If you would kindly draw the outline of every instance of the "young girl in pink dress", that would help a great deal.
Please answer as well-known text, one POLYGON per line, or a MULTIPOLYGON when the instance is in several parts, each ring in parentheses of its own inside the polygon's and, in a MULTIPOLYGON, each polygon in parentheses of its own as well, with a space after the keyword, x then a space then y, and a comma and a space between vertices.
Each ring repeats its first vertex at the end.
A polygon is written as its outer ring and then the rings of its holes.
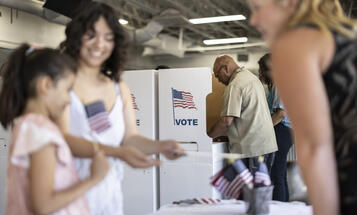
POLYGON ((85 192, 101 181, 107 173, 109 166, 103 154, 93 145, 95 153, 91 167, 91 172, 90 176, 81 181, 78 176, 73 164, 72 155, 68 146, 55 122, 62 114, 69 102, 69 93, 73 84, 77 68, 75 63, 68 57, 54 50, 46 48, 35 51, 31 46, 24 44, 11 55, 3 75, 3 84, 0 96, 0 122, 5 127, 12 126, 7 185, 7 215, 49 214, 66 215, 90 214, 88 205, 83 196, 85 192))

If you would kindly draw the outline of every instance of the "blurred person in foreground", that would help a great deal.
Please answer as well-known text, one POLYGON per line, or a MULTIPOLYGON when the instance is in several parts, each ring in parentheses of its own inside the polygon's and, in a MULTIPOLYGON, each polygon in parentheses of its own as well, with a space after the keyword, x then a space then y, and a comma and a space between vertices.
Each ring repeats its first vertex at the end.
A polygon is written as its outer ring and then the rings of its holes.
POLYGON ((291 120, 294 131, 298 160, 305 181, 307 185, 309 198, 313 206, 314 215, 356 214, 357 209, 357 174, 355 170, 357 155, 357 74, 356 66, 357 60, 356 21, 347 18, 343 13, 339 1, 335 0, 249 0, 252 13, 250 19, 250 24, 256 27, 271 50, 273 78, 291 120))

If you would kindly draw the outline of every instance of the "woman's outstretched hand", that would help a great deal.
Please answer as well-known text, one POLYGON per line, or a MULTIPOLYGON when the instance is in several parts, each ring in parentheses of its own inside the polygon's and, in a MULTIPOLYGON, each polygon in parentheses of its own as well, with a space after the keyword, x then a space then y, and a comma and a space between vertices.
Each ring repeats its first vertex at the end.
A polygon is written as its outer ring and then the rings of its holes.
POLYGON ((184 149, 180 146, 178 142, 173 140, 167 140, 163 141, 159 141, 160 147, 160 153, 162 153, 167 159, 172 160, 179 158, 185 155, 186 155, 184 149))
POLYGON ((121 146, 120 145, 119 150, 120 156, 118 157, 127 163, 127 164, 134 168, 148 168, 154 166, 158 166, 160 165, 160 161, 151 157, 146 155, 142 152, 133 147, 129 146, 121 146))

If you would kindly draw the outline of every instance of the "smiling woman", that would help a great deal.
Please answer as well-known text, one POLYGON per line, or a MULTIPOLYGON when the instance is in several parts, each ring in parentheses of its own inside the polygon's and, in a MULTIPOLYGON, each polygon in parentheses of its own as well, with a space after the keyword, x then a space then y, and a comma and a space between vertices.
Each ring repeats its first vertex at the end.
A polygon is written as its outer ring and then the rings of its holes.
POLYGON ((103 3, 99 8, 98 5, 92 4, 92 8, 90 10, 82 11, 81 16, 81 20, 70 22, 66 29, 66 34, 67 38, 61 45, 61 49, 80 62, 84 66, 87 64, 95 64, 95 66, 100 68, 101 73, 108 77, 118 81, 126 60, 126 54, 128 43, 125 31, 123 29, 120 25, 113 9, 103 3), (95 58, 93 63, 90 58, 95 58), (111 13, 107 13, 106 11, 112 11, 111 13))
MULTIPOLYGON (((100 147, 109 158, 111 169, 104 181, 86 194, 92 214, 119 215, 123 213, 121 180, 123 176, 122 160, 126 162, 133 167, 145 168, 159 164, 159 161, 148 158, 145 154, 163 153, 169 159, 175 159, 182 156, 182 151, 177 142, 171 140, 165 141, 154 141, 139 135, 136 123, 131 94, 129 88, 121 79, 126 55, 127 43, 126 36, 115 12, 111 7, 101 3, 92 2, 68 24, 66 31, 66 39, 61 45, 62 50, 76 59, 79 64, 78 73, 71 94, 70 108, 65 113, 60 123, 66 134, 65 136, 74 154, 80 157, 91 157, 92 151, 90 141, 101 143, 100 147), (82 137, 89 141, 84 141, 77 137, 82 137), (95 118, 91 112, 100 116, 95 118)), ((90 171, 90 160, 84 158, 75 160, 77 169, 81 178, 87 178, 90 171)))

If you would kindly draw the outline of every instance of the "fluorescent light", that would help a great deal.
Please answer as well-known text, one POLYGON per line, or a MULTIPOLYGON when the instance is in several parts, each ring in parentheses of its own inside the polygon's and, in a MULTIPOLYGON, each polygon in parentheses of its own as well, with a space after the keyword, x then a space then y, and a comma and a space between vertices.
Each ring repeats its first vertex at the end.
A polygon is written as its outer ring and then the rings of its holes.
POLYGON ((231 15, 229 16, 210 17, 202 18, 189 19, 189 21, 193 24, 202 24, 207 23, 224 22, 231 21, 246 20, 246 17, 242 15, 231 15))
POLYGON ((248 38, 246 37, 240 37, 238 38, 234 38, 218 39, 205 40, 202 42, 206 45, 213 45, 222 44, 239 43, 244 43, 248 41, 248 38))
POLYGON ((124 19, 119 19, 119 23, 123 25, 129 24, 128 23, 128 21, 124 19))

